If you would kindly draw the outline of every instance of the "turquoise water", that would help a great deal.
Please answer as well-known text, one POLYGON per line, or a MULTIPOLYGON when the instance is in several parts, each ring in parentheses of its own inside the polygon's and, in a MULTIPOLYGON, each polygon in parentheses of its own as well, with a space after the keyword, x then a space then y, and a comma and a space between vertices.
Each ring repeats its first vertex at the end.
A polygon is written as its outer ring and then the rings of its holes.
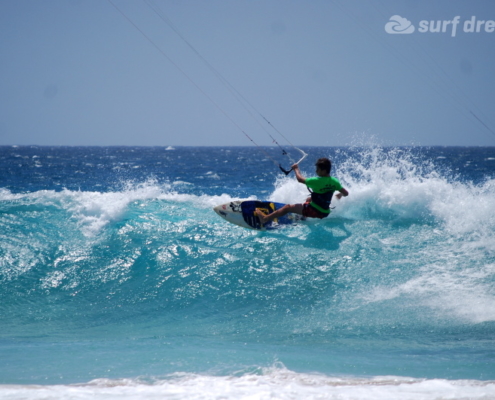
MULTIPOLYGON (((308 191, 291 176, 286 177, 255 148, 180 148, 0 147, 0 211, 0 398, 113 398, 296 398, 494 398, 495 394, 495 148, 308 148, 309 157, 300 167, 307 176, 314 174, 313 160, 326 155, 334 161, 333 173, 350 192, 350 197, 331 203, 336 207, 326 221, 311 220, 273 232, 255 232, 229 224, 214 214, 212 207, 238 198, 267 199, 284 203, 303 202, 308 191)), ((266 150, 289 165, 276 149, 266 150)))

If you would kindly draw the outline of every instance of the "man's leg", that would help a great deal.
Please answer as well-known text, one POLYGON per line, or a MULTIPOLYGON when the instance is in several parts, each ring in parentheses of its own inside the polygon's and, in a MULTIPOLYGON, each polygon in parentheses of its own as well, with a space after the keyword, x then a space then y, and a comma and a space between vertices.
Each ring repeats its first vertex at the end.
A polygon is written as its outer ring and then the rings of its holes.
POLYGON ((294 213, 302 215, 303 204, 294 204, 290 205, 288 204, 277 210, 267 215, 257 208, 255 211, 255 215, 259 217, 261 223, 264 224, 269 222, 276 218, 280 218, 288 213, 294 213))

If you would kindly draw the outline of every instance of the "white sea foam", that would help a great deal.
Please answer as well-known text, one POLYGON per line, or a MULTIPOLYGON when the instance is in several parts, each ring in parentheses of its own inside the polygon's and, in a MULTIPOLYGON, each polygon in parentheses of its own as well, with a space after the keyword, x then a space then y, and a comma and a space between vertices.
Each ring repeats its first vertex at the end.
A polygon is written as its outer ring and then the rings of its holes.
POLYGON ((24 386, 8 385, 0 386, 0 399, 19 400, 64 399, 83 400, 87 399, 98 400, 122 399, 126 400, 167 399, 181 400, 236 399, 277 399, 304 400, 321 399, 357 400, 389 400, 470 399, 493 399, 495 395, 495 383, 491 381, 429 379, 425 380, 394 376, 383 376, 368 378, 346 377, 333 377, 317 374, 297 373, 280 367, 265 370, 261 373, 236 376, 214 376, 178 373, 151 382, 129 379, 112 380, 108 379, 97 379, 85 384, 71 385, 30 385, 24 386))
MULTIPOLYGON (((382 251, 393 251, 399 248, 394 254, 401 259, 409 257, 416 271, 409 279, 388 280, 383 286, 365 287, 361 296, 365 303, 386 301, 398 298, 407 299, 410 304, 426 307, 436 312, 439 318, 453 318, 476 323, 495 320, 495 291, 492 284, 495 274, 493 263, 488 262, 487 254, 495 254, 495 183, 493 179, 477 184, 461 181, 446 174, 441 175, 433 164, 419 162, 409 154, 384 153, 379 149, 368 149, 361 159, 352 158, 339 165, 335 173, 351 194, 338 202, 334 200, 331 205, 337 206, 332 215, 364 223, 371 221, 383 222, 372 231, 377 243, 383 244, 382 251), (401 243, 410 241, 411 250, 405 253, 400 250, 401 243), (400 223, 388 231, 389 221, 400 223), (396 226, 403 226, 399 231, 396 226)), ((305 188, 292 179, 284 178, 279 180, 272 197, 283 202, 294 201, 296 195, 300 200, 304 195, 305 188)), ((354 230, 361 239, 369 235, 359 231, 359 225, 354 225, 354 230)), ((353 302, 350 307, 360 307, 353 302)), ((405 270, 403 276, 408 276, 405 270)))
POLYGON ((59 192, 51 190, 45 190, 28 193, 15 194, 5 189, 0 189, 0 200, 7 201, 19 201, 25 204, 38 204, 46 206, 50 205, 64 209, 79 226, 85 236, 91 237, 97 234, 109 223, 119 220, 128 208, 130 204, 136 201, 159 200, 171 201, 180 203, 192 202, 201 208, 209 208, 233 200, 231 196, 225 194, 218 196, 183 194, 177 191, 176 185, 159 184, 152 180, 141 184, 127 183, 123 189, 119 191, 106 192, 63 190, 59 192))
POLYGON ((413 303, 437 311, 437 319, 454 317, 470 323, 478 323, 490 321, 495 321, 495 291, 492 284, 495 273, 495 265, 493 264, 469 267, 446 263, 440 263, 420 268, 417 276, 402 284, 395 286, 384 286, 376 287, 368 293, 363 296, 368 302, 378 302, 401 297, 413 298, 413 303))
MULTIPOLYGON (((350 191, 350 196, 339 201, 334 198, 332 205, 337 207, 333 213, 343 217, 356 220, 371 219, 415 220, 419 222, 433 220, 444 228, 448 234, 455 235, 475 234, 471 238, 483 246, 487 246, 495 252, 495 241, 493 235, 495 224, 495 181, 491 180, 475 185, 468 182, 463 182, 440 175, 432 163, 420 162, 409 154, 384 153, 380 148, 367 150, 362 159, 351 158, 340 165, 334 172, 344 186, 350 191)), ((302 203, 309 195, 307 188, 291 177, 283 177, 276 180, 274 192, 268 197, 272 200, 284 203, 302 203)))
POLYGON ((297 182, 293 177, 289 177, 278 178, 275 184, 275 188, 273 192, 269 197, 269 200, 286 204, 303 203, 310 194, 304 185, 297 182))

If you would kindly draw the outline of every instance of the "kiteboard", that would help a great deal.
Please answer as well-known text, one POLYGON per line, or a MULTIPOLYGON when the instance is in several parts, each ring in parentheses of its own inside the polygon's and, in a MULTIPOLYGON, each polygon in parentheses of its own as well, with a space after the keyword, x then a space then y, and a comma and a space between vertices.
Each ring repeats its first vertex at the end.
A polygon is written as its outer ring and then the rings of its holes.
POLYGON ((284 226, 291 225, 303 219, 302 215, 291 213, 287 214, 263 225, 261 223, 259 219, 254 213, 256 209, 261 209, 266 215, 282 207, 286 204, 276 202, 252 200, 237 200, 214 207, 214 211, 222 218, 229 222, 245 228, 259 230, 270 230, 277 229, 284 226))

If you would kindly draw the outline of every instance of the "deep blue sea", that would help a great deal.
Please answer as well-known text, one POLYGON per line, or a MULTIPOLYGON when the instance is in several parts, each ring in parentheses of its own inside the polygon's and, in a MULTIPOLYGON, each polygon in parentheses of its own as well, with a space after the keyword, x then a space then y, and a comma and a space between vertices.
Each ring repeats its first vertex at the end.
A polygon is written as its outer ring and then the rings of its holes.
MULTIPOLYGON (((349 197, 331 203, 336 207, 326 220, 310 220, 274 231, 257 232, 229 224, 214 213, 213 206, 236 199, 265 199, 286 203, 303 202, 309 192, 292 174, 286 177, 257 147, 0 147, 0 399, 495 399, 495 147, 384 148, 380 147, 304 148, 310 155, 300 166, 304 175, 314 176, 314 161, 323 155, 333 159, 333 173, 350 192, 349 197)), ((265 151, 290 166, 276 147, 265 151)))

